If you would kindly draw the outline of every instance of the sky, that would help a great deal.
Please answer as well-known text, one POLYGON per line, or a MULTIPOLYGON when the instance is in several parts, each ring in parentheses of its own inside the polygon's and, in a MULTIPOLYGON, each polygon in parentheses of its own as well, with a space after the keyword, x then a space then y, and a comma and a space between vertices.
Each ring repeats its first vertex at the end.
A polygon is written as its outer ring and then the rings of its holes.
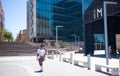
MULTIPOLYGON (((26 4, 27 0, 0 0, 2 1, 2 5, 4 10, 5 16, 4 14, 5 18, 5 29, 6 29, 13 34, 14 38, 15 39, 18 34, 20 30, 26 29, 26 4)), ((84 7, 86 8, 88 5, 88 3, 89 5, 92 0, 82 0, 85 1, 84 7)))
POLYGON ((15 39, 21 29, 24 30, 22 29, 26 29, 26 4, 27 0, 0 0, 2 1, 2 5, 4 10, 5 22, 5 29, 6 29, 13 34, 13 35, 15 39))

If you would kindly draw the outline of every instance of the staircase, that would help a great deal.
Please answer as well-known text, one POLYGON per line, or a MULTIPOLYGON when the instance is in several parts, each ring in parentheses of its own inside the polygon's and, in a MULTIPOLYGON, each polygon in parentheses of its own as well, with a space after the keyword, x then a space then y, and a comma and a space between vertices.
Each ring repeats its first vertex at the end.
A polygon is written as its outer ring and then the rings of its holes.
POLYGON ((39 46, 34 46, 27 44, 29 43, 19 42, 0 42, 0 56, 22 56, 35 55, 39 46))

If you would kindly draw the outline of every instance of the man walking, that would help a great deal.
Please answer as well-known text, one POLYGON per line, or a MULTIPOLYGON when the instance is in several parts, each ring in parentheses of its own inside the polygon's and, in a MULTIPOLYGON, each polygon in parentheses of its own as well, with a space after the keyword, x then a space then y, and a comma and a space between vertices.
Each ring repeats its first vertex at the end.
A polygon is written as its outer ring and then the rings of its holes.
POLYGON ((39 63, 40 67, 40 71, 38 72, 43 72, 43 62, 45 59, 45 49, 43 48, 44 46, 45 45, 41 44, 39 49, 37 51, 37 59, 39 63))

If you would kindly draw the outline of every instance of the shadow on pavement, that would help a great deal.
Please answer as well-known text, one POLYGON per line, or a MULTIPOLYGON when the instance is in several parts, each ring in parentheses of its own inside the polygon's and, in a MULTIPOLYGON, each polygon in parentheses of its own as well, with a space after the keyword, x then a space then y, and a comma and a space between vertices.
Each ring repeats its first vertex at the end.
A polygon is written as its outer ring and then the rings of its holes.
POLYGON ((103 73, 109 76, 113 76, 111 74, 103 71, 96 71, 102 73, 103 73))
POLYGON ((34 73, 40 73, 44 71, 42 71, 34 71, 34 73))

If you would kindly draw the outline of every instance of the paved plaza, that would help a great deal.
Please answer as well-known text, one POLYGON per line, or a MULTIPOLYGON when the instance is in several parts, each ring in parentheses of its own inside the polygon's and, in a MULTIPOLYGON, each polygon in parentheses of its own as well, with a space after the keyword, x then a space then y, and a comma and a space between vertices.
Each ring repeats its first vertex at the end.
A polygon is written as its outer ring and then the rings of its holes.
MULTIPOLYGON (((59 56, 54 55, 54 59, 50 59, 46 58, 45 62, 44 60, 44 66, 43 64, 44 70, 43 72, 37 72, 39 69, 39 65, 37 61, 35 56, 22 56, 0 57, 0 76, 110 76, 110 74, 109 74, 98 72, 95 71, 95 64, 106 64, 106 59, 103 57, 97 57, 101 55, 97 54, 99 55, 95 54, 97 55, 93 57, 91 57, 91 68, 89 71, 88 68, 84 68, 77 66, 76 66, 72 64, 61 61, 59 61, 59 56)), ((115 66, 119 67, 119 59, 117 58, 113 58, 109 59, 109 62, 110 66, 115 66)), ((82 54, 76 54, 72 53, 74 54, 74 59, 76 60, 87 61, 87 56, 85 56, 82 54)), ((64 53, 66 54, 62 55, 62 59, 64 57, 69 57, 70 53, 64 53)))

